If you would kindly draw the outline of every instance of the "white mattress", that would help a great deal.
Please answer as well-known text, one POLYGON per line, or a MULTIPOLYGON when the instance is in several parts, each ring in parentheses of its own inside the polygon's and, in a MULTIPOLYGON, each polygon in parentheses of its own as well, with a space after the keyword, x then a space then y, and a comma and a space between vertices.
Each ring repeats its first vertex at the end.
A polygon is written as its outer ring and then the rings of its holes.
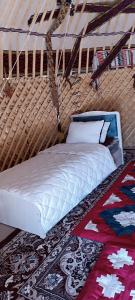
POLYGON ((48 230, 51 228, 75 206, 89 193, 109 175, 116 167, 108 148, 98 144, 60 144, 41 152, 37 156, 1 173, 0 174, 0 223, 4 223, 11 226, 25 230, 44 237, 48 230))

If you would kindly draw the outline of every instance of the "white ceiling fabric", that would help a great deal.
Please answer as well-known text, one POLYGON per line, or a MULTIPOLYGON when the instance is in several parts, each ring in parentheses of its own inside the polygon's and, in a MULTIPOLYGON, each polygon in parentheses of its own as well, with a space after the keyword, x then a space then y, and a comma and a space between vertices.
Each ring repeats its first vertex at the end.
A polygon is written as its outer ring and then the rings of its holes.
MULTIPOLYGON (((46 33, 50 26, 52 21, 47 21, 28 26, 28 20, 32 14, 37 13, 37 16, 40 12, 57 9, 56 0, 6 0, 6 6, 5 4, 5 0, 0 0, 0 11, 2 12, 0 16, 0 27, 15 28, 20 28, 25 30, 29 30, 36 31, 40 33, 46 33)), ((0 49, 7 50, 31 50, 36 49, 38 50, 45 49, 45 42, 43 38, 39 37, 27 36, 26 34, 10 33, 4 33, 0 32, 0 49)), ((73 33, 78 34, 85 25, 98 14, 92 13, 84 13, 82 14, 76 13, 74 17, 67 16, 65 20, 58 30, 54 33, 66 33, 68 27, 68 33, 73 33)), ((122 13, 108 22, 95 31, 100 33, 104 32, 121 31, 128 31, 134 24, 135 26, 134 14, 126 14, 122 13)), ((81 43, 81 48, 90 48, 111 46, 115 45, 117 41, 121 38, 121 34, 116 36, 106 36, 95 36, 84 38, 81 43)), ((70 37, 62 38, 58 38, 54 37, 56 38, 52 38, 53 49, 72 49, 75 39, 70 37)), ((99 3, 99 1, 91 0, 87 0, 86 3, 99 3)), ((132 44, 135 44, 135 35, 132 39, 132 44)), ((85 1, 79 0, 74 1, 78 3, 82 3, 85 1)), ((112 1, 108 1, 109 3, 114 2, 112 1)), ((102 1, 102 3, 106 1, 102 1)))

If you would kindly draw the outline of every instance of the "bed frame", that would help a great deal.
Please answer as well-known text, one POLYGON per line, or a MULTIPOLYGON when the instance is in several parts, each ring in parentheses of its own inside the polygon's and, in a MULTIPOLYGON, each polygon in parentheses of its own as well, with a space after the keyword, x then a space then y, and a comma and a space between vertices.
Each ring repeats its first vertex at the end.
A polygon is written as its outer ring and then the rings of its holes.
POLYGON ((95 121, 99 121, 103 120, 111 123, 106 137, 111 138, 112 142, 108 145, 107 146, 109 149, 114 159, 117 166, 117 167, 122 164, 124 163, 123 152, 122 136, 121 129, 121 125, 120 116, 119 112, 113 111, 115 112, 97 111, 90 111, 92 112, 88 112, 80 114, 72 115, 71 118, 72 121, 76 122, 83 121, 81 122, 95 121))
MULTIPOLYGON (((0 222, 14 227, 16 228, 20 228, 24 230, 38 235, 42 238, 44 238, 46 233, 43 228, 42 219, 42 214, 40 209, 30 201, 27 201, 27 196, 25 200, 25 195, 21 195, 17 192, 19 187, 15 188, 15 193, 13 189, 4 188, 1 184, 0 195, 0 222), (26 202, 24 206, 24 201, 26 202)), ((99 120, 103 119, 112 123, 109 129, 108 136, 113 137, 118 139, 119 148, 123 154, 122 147, 122 143, 120 123, 120 118, 119 113, 93 112, 89 114, 91 115, 72 116, 73 121, 80 121, 80 117, 82 121, 95 120, 99 120)), ((3 172, 6 179, 7 174, 9 170, 3 172)), ((82 199, 80 198, 77 203, 75 199, 75 205, 82 199)), ((28 161, 23 163, 20 165, 29 163, 28 161)), ((11 172, 14 176, 13 167, 11 172)), ((24 174, 22 171, 17 174, 24 174)), ((15 166, 14 168, 19 168, 19 166, 15 166)), ((83 184, 83 193, 85 189, 83 184)), ((101 152, 104 152, 103 147, 101 152)), ((68 211, 72 209, 72 206, 68 211)), ((41 158, 42 156, 44 154, 41 154, 41 158)), ((109 167, 112 169, 114 167, 109 167)), ((71 206, 71 201, 69 205, 71 206)), ((33 160, 36 158, 32 158, 33 159, 33 160)), ((95 158, 98 159, 98 157, 95 158)), ((4 181, 5 184, 5 178, 4 181)), ((27 170, 28 166, 26 169, 27 170)))

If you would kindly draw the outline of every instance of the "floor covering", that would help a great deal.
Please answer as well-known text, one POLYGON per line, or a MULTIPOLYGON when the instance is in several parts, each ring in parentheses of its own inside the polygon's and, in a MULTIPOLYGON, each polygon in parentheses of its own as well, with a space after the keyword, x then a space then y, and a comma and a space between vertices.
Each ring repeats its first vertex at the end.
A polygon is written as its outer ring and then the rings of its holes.
MULTIPOLYGON (((90 208, 92 208, 117 178, 124 168, 122 166, 112 174, 97 188, 90 194, 76 207, 53 228, 49 232, 44 240, 35 235, 22 231, 17 231, 11 236, 0 244, 0 300, 22 300, 27 299, 32 300, 76 300, 87 279, 88 275, 93 268, 100 254, 104 244, 102 243, 71 235, 72 230, 74 229, 90 208)), ((135 158, 135 150, 125 151, 125 163, 135 158)))

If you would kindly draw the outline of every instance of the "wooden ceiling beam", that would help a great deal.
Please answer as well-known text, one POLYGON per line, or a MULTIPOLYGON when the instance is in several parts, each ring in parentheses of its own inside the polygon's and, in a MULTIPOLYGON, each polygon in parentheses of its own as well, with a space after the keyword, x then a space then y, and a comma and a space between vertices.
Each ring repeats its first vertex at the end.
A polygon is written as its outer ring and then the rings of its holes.
MULTIPOLYGON (((98 4, 91 3, 87 3, 85 7, 84 12, 89 13, 104 13, 111 9, 112 9, 113 5, 107 4, 103 4, 99 3, 101 4, 96 3, 98 4)), ((131 6, 132 7, 125 8, 123 12, 127 14, 131 13, 135 13, 135 7, 131 6)), ((81 10, 82 4, 81 4, 79 5, 78 6, 76 12, 78 12, 78 14, 81 10)))
MULTIPOLYGON (((98 15, 96 18, 89 22, 87 28, 85 32, 85 34, 87 34, 95 30, 104 24, 111 19, 116 16, 126 8, 134 3, 135 3, 135 0, 121 0, 120 2, 116 4, 109 10, 103 14, 98 15)), ((74 45, 71 55, 71 57, 64 75, 65 78, 68 78, 70 74, 72 68, 74 64, 76 57, 78 53, 79 49, 83 34, 83 31, 84 29, 81 30, 80 35, 77 39, 74 45)))
POLYGON ((89 23, 87 27, 86 34, 92 31, 94 31, 94 30, 102 25, 117 15, 121 12, 124 12, 122 11, 133 3, 135 3, 135 0, 123 0, 121 1, 117 4, 116 4, 110 9, 103 14, 100 15, 89 23))
POLYGON ((110 52, 109 54, 103 62, 93 74, 91 78, 92 79, 91 83, 95 81, 97 78, 101 76, 101 75, 111 63, 115 58, 122 48, 127 42, 130 38, 132 33, 135 32, 135 30, 133 31, 131 27, 128 32, 129 33, 125 33, 123 36, 114 47, 110 52))
MULTIPOLYGON (((97 4, 87 3, 85 6, 84 12, 87 13, 104 13, 111 9, 112 9, 113 6, 108 4, 106 5, 101 4, 97 4)), ((135 7, 131 7, 133 6, 126 8, 123 11, 124 13, 129 14, 135 13, 135 7)), ((57 18, 60 11, 60 9, 56 9, 53 14, 52 18, 55 19, 57 18)), ((53 11, 47 11, 47 12, 45 16, 44 21, 48 21, 52 12, 53 11)), ((80 13, 82 9, 83 5, 84 4, 79 4, 77 7, 75 12, 78 13, 80 13)), ((43 13, 40 13, 37 18, 35 23, 40 23, 41 20, 43 16, 43 13)), ((28 25, 30 26, 34 17, 32 14, 28 20, 28 25)))

